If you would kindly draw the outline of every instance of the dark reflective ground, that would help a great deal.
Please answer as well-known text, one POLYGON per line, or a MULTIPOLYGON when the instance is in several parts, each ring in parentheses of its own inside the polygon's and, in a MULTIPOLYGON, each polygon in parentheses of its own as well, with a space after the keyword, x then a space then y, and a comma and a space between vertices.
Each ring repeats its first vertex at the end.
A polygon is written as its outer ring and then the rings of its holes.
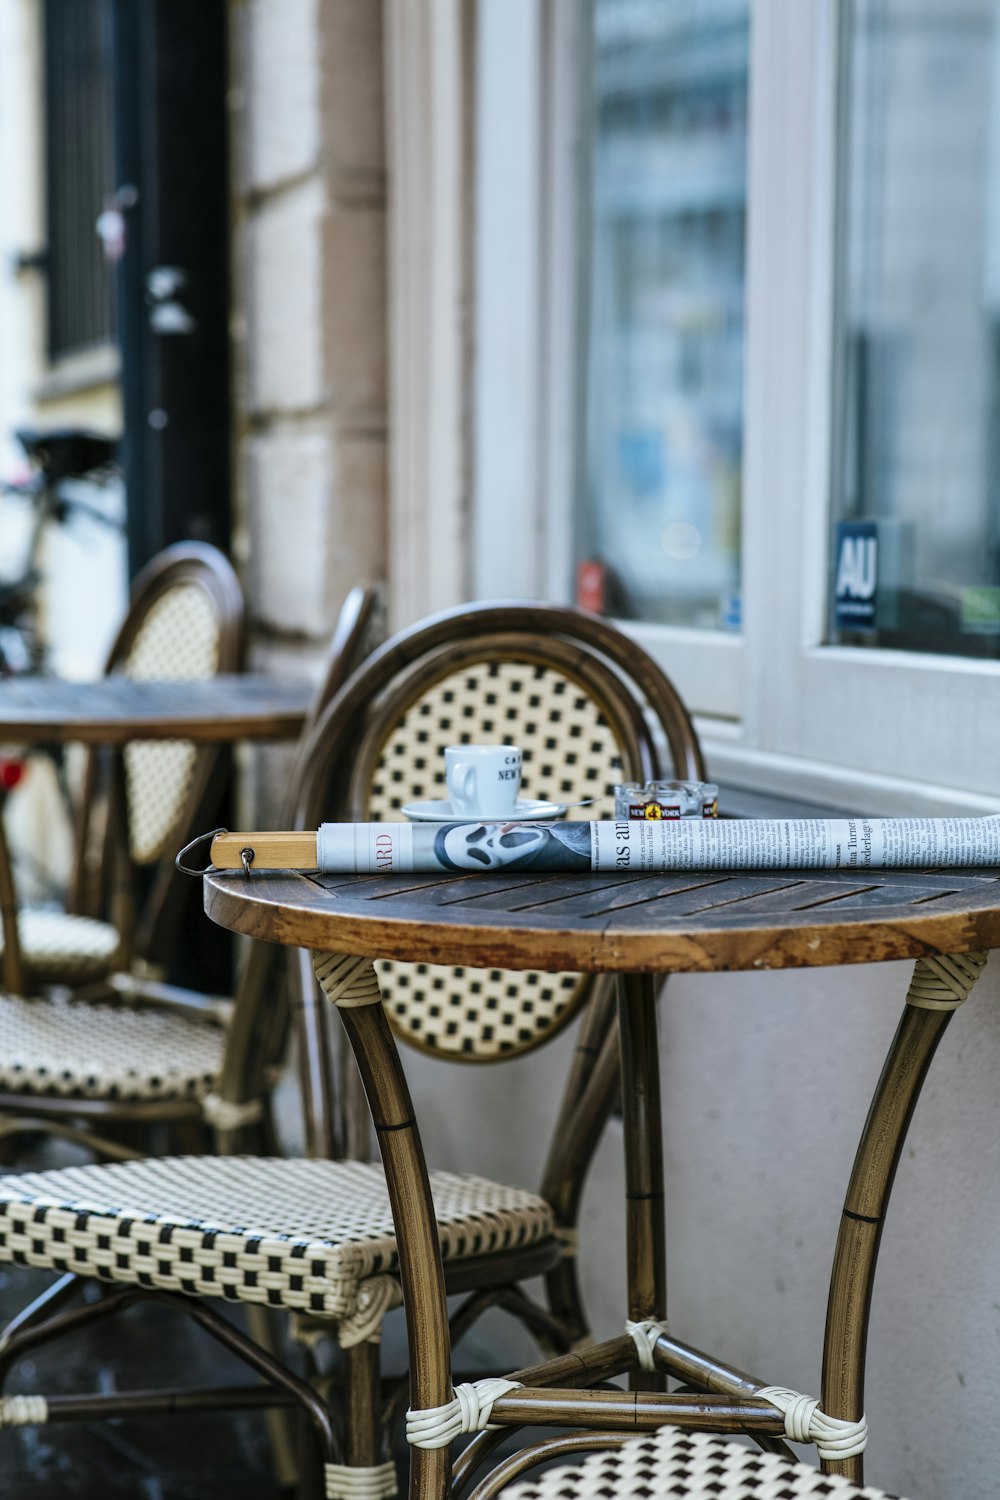
MULTIPOLYGON (((230 1413, 84 1421, 0 1430, 0 1497, 4 1500, 207 1500, 274 1500, 284 1493, 276 1479, 264 1412, 230 1413)), ((137 1306, 21 1360, 6 1384, 4 1394, 75 1394, 196 1385, 239 1385, 253 1382, 253 1374, 191 1324, 161 1307, 137 1306)), ((0 1328, 54 1279, 49 1273, 0 1264, 0 1328)), ((67 1159, 62 1147, 26 1154, 18 1165, 37 1170, 67 1159)))
MULTIPOLYGON (((66 1423, 0 1430, 0 1495, 5 1500, 126 1500, 218 1500, 237 1495, 248 1500, 273 1500, 283 1492, 275 1481, 264 1413, 223 1414, 66 1423)), ((243 1384, 247 1377, 238 1363, 190 1324, 169 1316, 168 1309, 140 1306, 23 1360, 6 1385, 6 1393, 75 1393, 149 1388, 163 1384, 243 1384)), ((45 1273, 7 1266, 0 1269, 0 1318, 4 1322, 53 1279, 45 1273)))

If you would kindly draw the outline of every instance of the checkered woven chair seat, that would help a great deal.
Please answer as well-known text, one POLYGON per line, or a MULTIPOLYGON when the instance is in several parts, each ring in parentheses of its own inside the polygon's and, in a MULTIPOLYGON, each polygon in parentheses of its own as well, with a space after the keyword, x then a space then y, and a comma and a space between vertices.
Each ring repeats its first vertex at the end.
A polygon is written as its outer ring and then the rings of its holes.
MULTIPOLYGON (((113 925, 91 918, 56 910, 28 908, 18 913, 18 930, 23 960, 30 968, 33 983, 80 983, 103 978, 115 969, 120 947, 119 934, 113 925)), ((0 952, 4 945, 0 934, 0 952)))
POLYGON ((510 1485, 501 1491, 502 1500, 645 1500, 657 1496, 691 1500, 894 1500, 882 1491, 871 1487, 862 1488, 841 1477, 823 1474, 814 1468, 704 1433, 665 1427, 647 1436, 630 1441, 618 1448, 594 1454, 578 1465, 552 1468, 535 1478, 510 1485))
MULTIPOLYGON (((235 1157, 181 1157, 75 1168, 0 1178, 0 1260, 169 1290, 263 1304, 343 1319, 355 1318, 365 1299, 364 1282, 396 1269, 396 1242, 382 1167, 356 1162, 235 1157)), ((533 1194, 470 1176, 438 1173, 430 1175, 445 1261, 531 1245, 551 1234, 553 1223, 550 1207, 533 1194)))
POLYGON ((26 999, 0 994, 0 1089, 77 1098, 140 1100, 200 1098, 212 1088, 221 1065, 226 1032, 220 1027, 162 1010, 49 998, 26 999))

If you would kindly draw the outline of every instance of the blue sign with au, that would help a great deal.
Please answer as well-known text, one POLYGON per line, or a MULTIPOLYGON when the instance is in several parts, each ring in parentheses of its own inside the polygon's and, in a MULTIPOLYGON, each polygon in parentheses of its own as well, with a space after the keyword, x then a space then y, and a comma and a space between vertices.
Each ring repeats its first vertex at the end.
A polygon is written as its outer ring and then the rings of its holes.
POLYGON ((836 626, 841 629, 856 630, 874 629, 876 624, 878 568, 878 527, 875 521, 842 521, 837 526, 837 555, 834 593, 836 626))

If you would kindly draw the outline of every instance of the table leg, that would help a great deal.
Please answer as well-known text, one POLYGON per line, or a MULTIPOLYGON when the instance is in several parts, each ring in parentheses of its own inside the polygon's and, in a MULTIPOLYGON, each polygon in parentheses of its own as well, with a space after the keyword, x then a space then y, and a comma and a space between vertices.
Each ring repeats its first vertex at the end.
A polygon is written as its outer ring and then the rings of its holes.
MULTIPOLYGON (((408 1089, 392 1035, 383 1011, 377 978, 371 961, 317 952, 313 959, 321 986, 337 1006, 358 1063, 384 1166, 397 1242, 408 1339, 411 1405, 422 1410, 440 1406, 453 1399, 447 1310, 438 1234, 425 1159, 408 1089)), ((450 1491, 450 1450, 413 1448, 410 1455, 409 1500, 445 1500, 450 1491)))
MULTIPOLYGON (((619 975, 618 983, 626 1194, 626 1220, 629 1320, 666 1320, 667 1302, 663 1160, 659 1065, 656 1016, 657 980, 650 974, 619 975)), ((634 1371, 630 1376, 630 1390, 665 1390, 665 1376, 659 1372, 634 1371)))
MULTIPOLYGON (((864 1375, 871 1296, 884 1217, 909 1123, 936 1048, 953 1012, 969 993, 987 959, 986 952, 947 957, 918 959, 901 1020, 887 1056, 864 1127, 849 1182, 831 1275, 824 1345, 821 1408, 831 1416, 851 1421, 861 1420, 864 1408, 864 1375)), ((863 1483, 863 1457, 823 1461, 823 1470, 863 1483)))

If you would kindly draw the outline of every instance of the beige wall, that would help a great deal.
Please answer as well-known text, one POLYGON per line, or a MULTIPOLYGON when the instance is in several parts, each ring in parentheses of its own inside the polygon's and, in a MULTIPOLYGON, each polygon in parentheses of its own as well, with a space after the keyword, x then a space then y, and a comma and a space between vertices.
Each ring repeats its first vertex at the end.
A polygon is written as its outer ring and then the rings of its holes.
POLYGON ((237 556, 242 565, 258 660, 309 666, 328 638, 343 599, 353 585, 385 575, 386 445, 386 254, 381 5, 339 0, 230 0, 235 156, 234 233, 236 384, 237 556))
POLYGON ((117 357, 110 347, 50 365, 45 350, 44 273, 36 270, 15 271, 15 256, 36 251, 45 243, 40 9, 38 0, 0 0, 0 200, 3 204, 0 231, 0 443, 6 453, 18 453, 6 441, 11 428, 23 424, 45 425, 82 424, 113 434, 120 432, 121 418, 117 357))
MULTIPOLYGON (((843 1197, 861 1125, 900 1011, 911 968, 909 964, 764 974, 680 975, 670 980, 660 1006, 670 1324, 678 1336, 764 1379, 818 1395, 827 1282, 843 1197)), ((866 1471, 869 1481, 915 1500, 995 1500, 998 1490, 994 1427, 996 1351, 1000 1337, 1000 968, 990 967, 945 1034, 914 1117, 886 1222, 873 1302, 866 1408, 871 1430, 866 1471)), ((480 1171, 503 1180, 537 1183, 539 1155, 547 1141, 572 1042, 567 1036, 536 1057, 494 1068, 446 1066, 407 1053, 406 1064, 430 1159, 436 1167, 480 1171)), ((621 1331, 625 1305, 621 1127, 615 1121, 605 1135, 581 1208, 580 1267, 594 1332, 605 1338, 621 1331)), ((529 1346, 498 1318, 488 1327, 493 1348, 478 1346, 493 1362, 506 1343, 511 1369, 531 1358, 529 1346)))

